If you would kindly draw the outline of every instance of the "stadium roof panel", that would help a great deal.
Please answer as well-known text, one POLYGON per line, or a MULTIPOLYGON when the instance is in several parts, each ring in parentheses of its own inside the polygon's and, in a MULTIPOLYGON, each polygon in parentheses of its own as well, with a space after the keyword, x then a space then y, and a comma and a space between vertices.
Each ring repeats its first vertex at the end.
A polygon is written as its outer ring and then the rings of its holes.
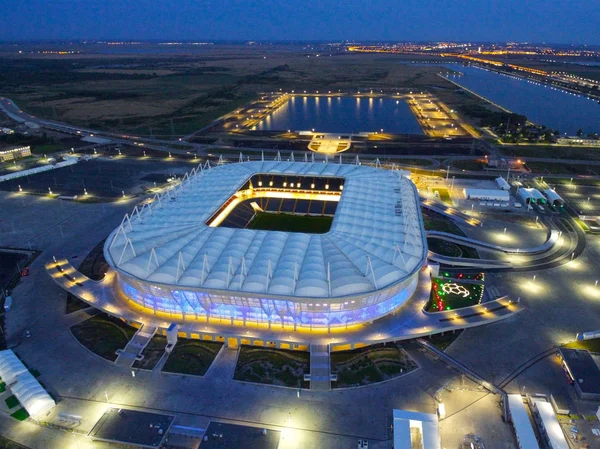
POLYGON ((154 283, 189 289, 255 293, 292 297, 343 297, 377 290, 403 280, 417 271, 425 261, 426 245, 416 188, 401 172, 380 170, 373 167, 354 165, 268 161, 230 164, 198 171, 150 206, 132 214, 107 240, 105 254, 110 264, 123 274, 154 283), (344 177, 344 187, 330 231, 324 234, 310 234, 217 227, 209 227, 206 222, 251 176, 260 173, 344 177))

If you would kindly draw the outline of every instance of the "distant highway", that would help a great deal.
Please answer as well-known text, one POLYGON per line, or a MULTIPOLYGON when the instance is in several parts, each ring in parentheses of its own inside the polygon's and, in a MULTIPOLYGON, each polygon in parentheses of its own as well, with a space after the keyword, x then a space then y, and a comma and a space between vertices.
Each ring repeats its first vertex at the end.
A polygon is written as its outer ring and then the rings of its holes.
POLYGON ((141 143, 143 147, 155 150, 169 152, 176 154, 187 154, 188 150, 173 149, 167 145, 177 145, 189 147, 191 151, 203 153, 208 146, 203 144, 197 144, 188 142, 181 140, 168 140, 128 135, 79 127, 55 121, 39 118, 29 114, 20 109, 16 103, 10 99, 4 97, 0 97, 0 108, 7 116, 16 121, 24 124, 32 128, 44 128, 68 134, 84 137, 100 137, 108 140, 112 143, 131 144, 138 145, 141 143))

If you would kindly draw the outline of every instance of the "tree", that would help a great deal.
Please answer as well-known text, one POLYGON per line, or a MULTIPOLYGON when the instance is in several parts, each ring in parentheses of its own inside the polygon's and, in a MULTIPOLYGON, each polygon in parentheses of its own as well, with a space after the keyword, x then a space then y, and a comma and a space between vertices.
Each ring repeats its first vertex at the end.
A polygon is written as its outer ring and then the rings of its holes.
POLYGON ((583 131, 580 127, 580 129, 578 129, 577 134, 578 137, 582 137, 583 135, 583 131))

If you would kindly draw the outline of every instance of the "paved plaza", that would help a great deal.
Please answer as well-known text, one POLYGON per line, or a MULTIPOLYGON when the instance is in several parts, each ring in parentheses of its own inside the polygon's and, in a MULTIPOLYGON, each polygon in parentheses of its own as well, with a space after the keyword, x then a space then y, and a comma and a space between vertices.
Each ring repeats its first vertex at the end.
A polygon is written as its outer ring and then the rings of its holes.
MULTIPOLYGON (((31 265, 31 272, 13 292, 14 304, 7 318, 8 343, 30 366, 41 371, 40 380, 58 400, 58 406, 47 419, 54 420, 61 411, 82 416, 81 431, 87 433, 108 407, 122 407, 175 415, 176 424, 204 428, 213 420, 282 431, 281 448, 320 447, 340 448, 353 447, 359 437, 368 439, 373 448, 390 447, 390 428, 393 407, 432 413, 435 407, 434 395, 446 384, 460 380, 459 374, 444 363, 426 356, 409 343, 407 350, 420 367, 409 374, 377 385, 324 392, 302 391, 299 398, 297 390, 237 382, 231 379, 232 369, 224 365, 235 362, 235 357, 225 357, 202 378, 140 371, 133 378, 130 369, 122 369, 91 353, 77 342, 70 333, 69 326, 88 317, 87 312, 64 315, 65 294, 45 272, 44 266, 54 256, 81 259, 121 222, 123 215, 132 209, 133 203, 90 204, 85 205, 2 192, 0 199, 0 208, 11 211, 11 222, 19 232, 11 232, 5 221, 0 246, 41 249, 43 254, 31 265), (31 338, 24 335, 29 329, 31 338)), ((594 269, 600 261, 600 240, 591 236, 583 254, 571 262, 542 272, 495 273, 493 282, 514 298, 520 297, 526 310, 500 322, 465 331, 449 350, 449 354, 492 383, 499 384, 534 357, 561 343, 573 340, 576 333, 596 329, 600 312, 600 293, 594 287, 594 269)), ((38 426, 30 422, 19 422, 0 413, 0 422, 6 437, 32 448, 92 447, 87 437, 38 426)), ((508 435, 509 425, 502 423, 494 395, 477 402, 479 395, 457 399, 457 409, 469 416, 485 415, 485 425, 477 422, 463 433, 477 430, 490 448, 509 449, 509 445, 494 445, 495 437, 508 435)), ((546 393, 558 382, 536 371, 543 361, 508 383, 507 390, 514 393, 524 386, 528 391, 546 393)), ((441 420, 442 438, 453 422, 450 413, 447 422, 441 420)), ((452 444, 461 437, 460 432, 447 437, 452 444)), ((94 443, 94 447, 103 447, 103 443, 94 443)))

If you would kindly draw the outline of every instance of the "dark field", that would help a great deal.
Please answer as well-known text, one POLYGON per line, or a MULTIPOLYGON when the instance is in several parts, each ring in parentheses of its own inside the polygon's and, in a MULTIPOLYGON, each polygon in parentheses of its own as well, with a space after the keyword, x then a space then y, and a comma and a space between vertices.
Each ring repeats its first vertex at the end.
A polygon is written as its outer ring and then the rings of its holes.
POLYGON ((63 121, 83 126, 133 134, 171 137, 188 134, 255 98, 258 92, 282 89, 349 89, 405 86, 419 88, 429 84, 451 89, 451 84, 437 76, 438 68, 401 64, 402 58, 386 55, 359 55, 333 49, 330 56, 308 59, 302 46, 286 45, 251 47, 244 45, 216 45, 188 54, 86 54, 62 56, 17 55, 5 52, 0 73, 0 95, 11 98, 25 111, 41 117, 63 121))
POLYGON ((329 231, 333 218, 328 216, 314 216, 286 214, 262 213, 258 213, 247 226, 250 229, 276 231, 322 234, 329 231))
POLYGON ((7 252, 0 251, 0 288, 4 288, 18 272, 17 264, 22 268, 24 264, 28 257, 27 255, 17 253, 7 252))

